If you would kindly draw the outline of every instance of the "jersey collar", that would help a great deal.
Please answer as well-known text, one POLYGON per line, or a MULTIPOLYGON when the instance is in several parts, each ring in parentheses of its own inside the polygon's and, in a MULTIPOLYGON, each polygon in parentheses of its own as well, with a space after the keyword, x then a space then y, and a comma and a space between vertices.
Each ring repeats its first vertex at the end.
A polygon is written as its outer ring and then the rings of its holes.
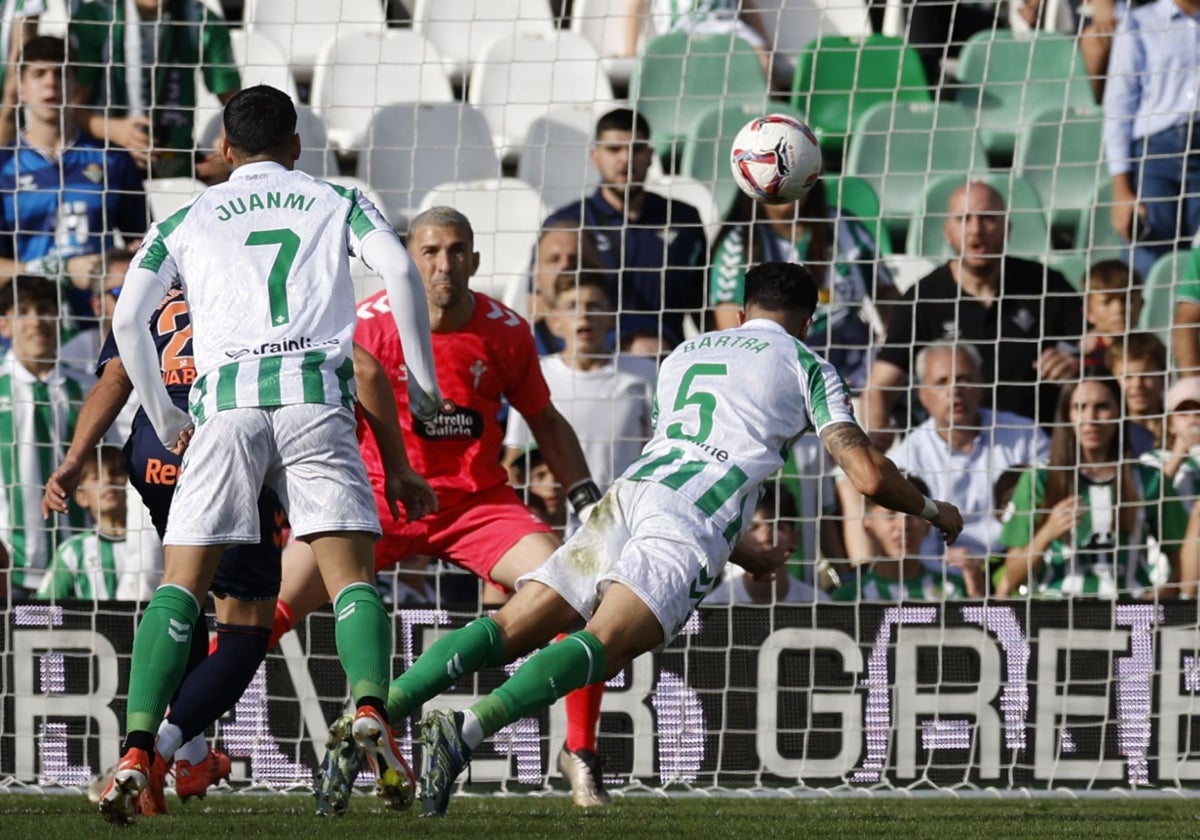
POLYGON ((763 318, 748 319, 742 326, 742 328, 748 328, 752 326, 756 329, 763 329, 777 332, 783 335, 790 335, 782 325, 775 321, 763 318))
POLYGON ((286 167, 279 163, 274 161, 257 161, 250 163, 246 163, 234 169, 230 176, 230 180, 232 180, 266 174, 289 171, 286 167))

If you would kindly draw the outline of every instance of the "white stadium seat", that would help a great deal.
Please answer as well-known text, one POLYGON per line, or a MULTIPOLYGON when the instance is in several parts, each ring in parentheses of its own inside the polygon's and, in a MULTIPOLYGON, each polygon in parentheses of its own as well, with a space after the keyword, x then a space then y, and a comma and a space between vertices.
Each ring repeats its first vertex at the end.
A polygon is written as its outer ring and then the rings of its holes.
POLYGON ((145 180, 145 190, 152 219, 156 221, 162 221, 199 195, 207 187, 203 182, 189 177, 149 179, 145 180))
POLYGON ((548 0, 417 0, 412 16, 413 29, 433 42, 442 58, 444 68, 453 82, 463 82, 473 61, 490 41, 498 37, 511 38, 520 33, 553 33, 555 27, 548 0))
MULTIPOLYGON (((570 30, 586 37, 593 45, 601 57, 602 65, 614 86, 627 87, 637 60, 634 56, 623 57, 625 46, 625 29, 628 18, 623 14, 628 0, 574 0, 571 7, 570 30)), ((646 17, 641 28, 643 39, 649 30, 649 17, 646 17)))
MULTIPOLYGON (((231 44, 243 87, 266 84, 283 91, 298 102, 299 98, 294 80, 282 49, 273 39, 260 32, 234 29, 230 31, 231 44)), ((222 104, 204 85, 202 72, 197 68, 197 103, 195 123, 197 129, 207 126, 215 114, 221 114, 222 104)))
POLYGON ((596 116, 591 107, 585 106, 553 108, 549 113, 534 120, 519 150, 516 173, 518 177, 539 191, 543 204, 552 210, 581 198, 592 192, 599 181, 599 174, 591 164, 590 153, 596 116))
POLYGON ((319 50, 331 37, 352 31, 381 31, 386 25, 383 4, 378 0, 247 0, 243 14, 243 19, 248 30, 266 34, 283 48, 292 72, 298 82, 305 83, 310 82, 319 50))

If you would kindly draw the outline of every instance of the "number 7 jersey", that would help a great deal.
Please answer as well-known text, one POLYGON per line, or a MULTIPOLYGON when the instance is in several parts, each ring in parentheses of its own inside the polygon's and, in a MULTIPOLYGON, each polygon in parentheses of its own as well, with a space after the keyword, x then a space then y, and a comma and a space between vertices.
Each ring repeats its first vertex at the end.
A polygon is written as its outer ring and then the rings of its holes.
POLYGON ((355 296, 349 269, 349 256, 360 252, 362 241, 379 230, 394 235, 377 209, 358 192, 323 182, 266 161, 239 166, 228 182, 209 188, 190 204, 156 225, 133 260, 133 266, 153 271, 166 289, 176 277, 182 282, 194 329, 193 346, 196 377, 188 405, 198 424, 215 410, 313 403, 352 407, 354 398, 352 348, 355 319, 355 296))
POLYGON ((639 459, 624 472, 623 479, 655 482, 676 491, 724 528, 726 538, 733 544, 748 525, 762 483, 782 466, 792 444, 803 432, 841 422, 855 422, 847 389, 837 370, 773 321, 755 318, 738 328, 702 334, 682 343, 661 365, 656 393, 655 432, 639 459))

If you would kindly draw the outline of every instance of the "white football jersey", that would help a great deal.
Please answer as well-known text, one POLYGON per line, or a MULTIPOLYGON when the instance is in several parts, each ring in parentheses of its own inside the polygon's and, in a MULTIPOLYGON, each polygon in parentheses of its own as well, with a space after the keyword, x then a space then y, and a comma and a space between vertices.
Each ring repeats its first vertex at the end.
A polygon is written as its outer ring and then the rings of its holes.
POLYGON ((155 272, 165 292, 176 278, 181 280, 191 316, 196 377, 188 403, 198 423, 215 410, 311 403, 351 406, 354 398, 352 352, 356 304, 348 257, 360 253, 362 242, 373 233, 392 229, 372 203, 357 191, 330 184, 269 161, 237 167, 228 182, 211 187, 189 204, 154 226, 135 257, 134 266, 155 272))
POLYGON ((656 429, 641 458, 628 468, 623 477, 635 481, 652 481, 674 489, 723 527, 731 545, 749 525, 762 483, 780 468, 795 439, 810 428, 818 431, 835 422, 855 422, 848 392, 837 370, 771 320, 754 319, 735 329, 706 333, 682 343, 661 365, 656 394, 656 429))

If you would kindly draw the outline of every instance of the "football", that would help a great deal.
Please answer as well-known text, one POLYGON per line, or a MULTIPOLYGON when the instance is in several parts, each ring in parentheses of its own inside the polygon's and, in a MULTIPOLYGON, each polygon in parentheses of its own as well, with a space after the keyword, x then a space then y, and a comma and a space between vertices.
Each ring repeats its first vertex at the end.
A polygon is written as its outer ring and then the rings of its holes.
POLYGON ((791 116, 780 114, 769 114, 752 120, 735 135, 731 150, 730 160, 733 177, 741 190, 755 200, 770 204, 782 204, 798 200, 808 193, 820 176, 823 158, 816 137, 807 125, 791 116))

